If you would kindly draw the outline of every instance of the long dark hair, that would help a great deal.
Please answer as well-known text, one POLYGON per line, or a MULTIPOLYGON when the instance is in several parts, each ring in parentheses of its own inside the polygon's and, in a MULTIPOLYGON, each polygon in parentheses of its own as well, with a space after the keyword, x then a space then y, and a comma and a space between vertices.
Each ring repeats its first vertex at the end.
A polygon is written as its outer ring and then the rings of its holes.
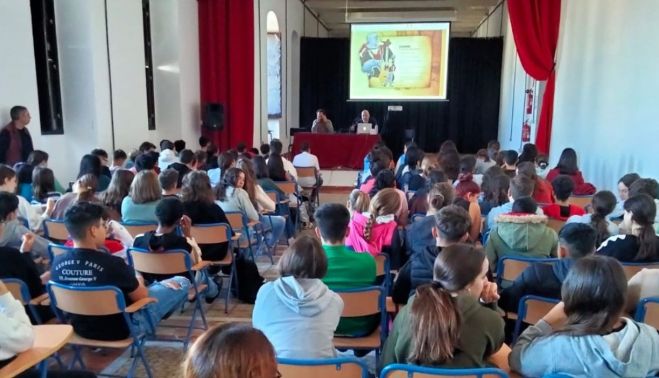
POLYGON ((421 365, 435 365, 444 363, 454 357, 454 352, 459 342, 461 327, 461 315, 452 295, 463 290, 481 274, 485 258, 485 254, 482 249, 471 245, 458 243, 444 248, 435 260, 433 270, 433 283, 421 286, 416 289, 416 296, 411 305, 410 311, 413 334, 413 349, 408 358, 408 362, 421 365))
POLYGON ((123 198, 129 195, 130 188, 135 175, 129 170, 117 169, 114 173, 107 189, 103 192, 100 195, 101 202, 105 205, 114 208, 120 208, 123 198))
POLYGON ((559 161, 556 167, 559 170, 560 174, 573 175, 579 171, 577 161, 577 155, 575 150, 571 148, 565 148, 562 152, 560 156, 559 161))
POLYGON ((608 222, 606 218, 614 209, 616 205, 616 197, 611 191, 599 191, 592 197, 592 206, 593 212, 591 216, 591 224, 596 231, 596 245, 599 245, 610 236, 608 229, 608 222))
POLYGON ((271 154, 269 158, 267 163, 268 169, 268 173, 270 178, 275 181, 287 181, 286 171, 285 171, 281 155, 271 154))
POLYGON ((656 205, 653 198, 645 194, 638 194, 627 199, 624 203, 624 210, 632 213, 632 220, 641 227, 638 236, 639 248, 635 260, 654 260, 659 258, 657 255, 657 238, 653 226, 656 213, 656 205))
POLYGON ((37 168, 33 170, 32 181, 32 190, 34 199, 42 203, 47 200, 49 193, 55 192, 55 181, 54 174, 52 170, 48 168, 37 168))
POLYGON ((214 204, 215 197, 211 186, 209 177, 205 172, 197 171, 192 171, 185 175, 183 179, 181 191, 181 199, 183 203, 192 202, 199 202, 207 204, 214 204))
POLYGON ((538 151, 536 145, 531 143, 528 143, 523 146, 522 153, 519 155, 518 160, 518 164, 522 162, 531 162, 535 164, 535 162, 538 156, 538 151))
POLYGON ((79 171, 77 179, 86 174, 91 174, 98 178, 101 173, 101 162, 98 156, 87 154, 82 157, 80 162, 79 171))
POLYGON ((254 156, 251 160, 251 161, 256 178, 259 179, 269 178, 268 167, 266 163, 265 158, 261 156, 254 156))
POLYGON ((227 199, 226 194, 226 189, 231 188, 236 188, 238 180, 240 174, 245 174, 242 170, 238 168, 231 168, 226 171, 226 173, 222 176, 222 180, 218 184, 215 189, 215 193, 217 200, 221 201, 225 201, 227 199))
POLYGON ((611 327, 616 323, 624 308, 627 290, 627 280, 622 265, 615 259, 607 256, 591 255, 579 259, 574 263, 562 285, 561 295, 567 320, 567 324, 553 333, 558 334, 566 334, 572 336, 603 335, 611 331, 611 327))
MULTIPOLYGON (((500 174, 495 176, 488 176, 487 184, 483 181, 482 189, 484 190, 484 200, 494 207, 499 206, 509 201, 508 193, 510 186, 510 177, 504 174, 500 174)), ((485 179, 485 175, 482 177, 485 179)))
POLYGON ((244 185, 243 189, 247 192, 250 199, 255 209, 258 209, 258 206, 256 198, 256 178, 252 166, 250 159, 244 158, 239 158, 236 164, 237 168, 241 169, 245 176, 244 185))

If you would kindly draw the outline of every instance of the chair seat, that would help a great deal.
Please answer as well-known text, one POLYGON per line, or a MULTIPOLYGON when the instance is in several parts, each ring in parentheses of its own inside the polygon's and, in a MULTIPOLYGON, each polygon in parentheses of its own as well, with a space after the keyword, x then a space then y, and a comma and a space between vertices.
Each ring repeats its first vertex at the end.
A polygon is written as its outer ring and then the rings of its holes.
POLYGON ((380 348, 380 326, 374 332, 367 336, 354 338, 352 337, 341 337, 335 336, 333 339, 333 343, 336 348, 343 348, 372 349, 380 348))
POLYGON ((122 349, 131 346, 133 342, 133 338, 127 338, 122 340, 110 341, 98 340, 85 338, 80 336, 75 332, 73 336, 68 343, 71 344, 85 346, 98 347, 111 348, 122 349))

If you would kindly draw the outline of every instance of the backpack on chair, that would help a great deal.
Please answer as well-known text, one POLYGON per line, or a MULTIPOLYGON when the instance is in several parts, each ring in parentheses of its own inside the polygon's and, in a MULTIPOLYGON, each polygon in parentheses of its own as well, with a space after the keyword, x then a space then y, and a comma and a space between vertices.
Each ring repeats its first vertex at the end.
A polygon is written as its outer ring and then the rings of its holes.
POLYGON ((250 304, 254 304, 258 291, 264 282, 264 278, 260 274, 256 264, 243 253, 239 253, 236 258, 235 265, 236 263, 236 285, 233 289, 234 295, 237 291, 236 297, 241 301, 250 304))

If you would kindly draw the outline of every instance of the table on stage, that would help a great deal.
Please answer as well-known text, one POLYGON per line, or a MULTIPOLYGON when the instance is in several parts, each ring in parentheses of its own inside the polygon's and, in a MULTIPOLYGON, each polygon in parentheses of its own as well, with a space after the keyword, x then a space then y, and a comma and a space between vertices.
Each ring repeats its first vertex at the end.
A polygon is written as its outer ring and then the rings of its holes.
POLYGON ((360 169, 363 167, 363 161, 365 156, 380 139, 380 135, 352 134, 326 134, 304 133, 296 133, 294 136, 293 151, 292 149, 293 156, 300 152, 300 147, 303 142, 310 143, 311 153, 317 156, 321 169, 335 169, 339 168, 360 169))
MULTIPOLYGON (((14 360, 0 370, 0 377, 13 377, 18 375, 32 367, 44 361, 49 357, 55 353, 65 345, 66 345, 73 335, 73 328, 69 325, 63 325, 56 324, 52 325, 40 325, 34 326, 34 342, 32 347, 26 351, 18 354, 14 360)), ((46 369, 45 365, 41 368, 46 369)))

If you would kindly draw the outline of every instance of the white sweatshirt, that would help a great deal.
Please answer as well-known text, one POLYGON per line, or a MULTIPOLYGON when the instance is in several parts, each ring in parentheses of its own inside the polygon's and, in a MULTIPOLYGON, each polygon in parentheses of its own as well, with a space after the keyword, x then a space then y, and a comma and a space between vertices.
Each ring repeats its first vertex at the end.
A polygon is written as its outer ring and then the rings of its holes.
POLYGON ((23 306, 19 301, 14 299, 9 292, 0 296, 0 361, 14 357, 15 355, 31 348, 34 340, 33 330, 32 326, 23 306))

